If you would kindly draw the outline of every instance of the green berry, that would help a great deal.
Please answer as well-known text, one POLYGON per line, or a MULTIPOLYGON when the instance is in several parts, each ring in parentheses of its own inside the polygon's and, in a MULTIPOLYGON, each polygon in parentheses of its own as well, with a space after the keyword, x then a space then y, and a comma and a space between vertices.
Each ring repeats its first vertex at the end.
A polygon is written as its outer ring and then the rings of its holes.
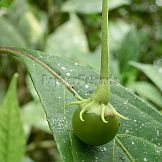
POLYGON ((105 121, 106 119, 107 123, 103 122, 101 118, 101 115, 97 113, 94 112, 96 111, 88 111, 84 113, 83 114, 82 118, 83 116, 84 121, 83 122, 80 118, 80 113, 82 109, 80 105, 75 111, 73 115, 72 122, 72 124, 74 132, 79 139, 85 143, 93 146, 102 145, 107 143, 113 139, 116 135, 120 124, 116 115, 113 115, 115 114, 105 116, 105 121))

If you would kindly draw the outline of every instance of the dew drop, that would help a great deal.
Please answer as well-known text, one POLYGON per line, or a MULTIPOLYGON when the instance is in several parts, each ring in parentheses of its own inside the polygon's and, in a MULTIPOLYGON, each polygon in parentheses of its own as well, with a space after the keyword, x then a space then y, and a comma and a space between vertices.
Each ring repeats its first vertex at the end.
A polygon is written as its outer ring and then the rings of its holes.
POLYGON ((58 96, 58 99, 61 99, 61 96, 58 96))
POLYGON ((144 160, 144 162, 147 162, 148 161, 146 157, 142 160, 144 160))
POLYGON ((159 130, 156 131, 158 137, 160 135, 159 132, 159 130))
POLYGON ((103 147, 103 150, 106 151, 107 150, 106 147, 103 147))
POLYGON ((132 141, 132 145, 134 145, 134 141, 132 141))
POLYGON ((129 133, 129 130, 126 130, 126 133, 129 133))
POLYGON ((65 67, 61 67, 62 71, 63 70, 67 69, 65 67))
POLYGON ((159 144, 158 142, 158 146, 161 146, 160 142, 159 144))
POLYGON ((88 86, 86 83, 85 88, 89 88, 89 84, 88 86))
POLYGON ((67 72, 66 75, 69 76, 70 76, 70 73, 67 72))
POLYGON ((75 63, 76 67, 78 64, 76 61, 75 63))
POLYGON ((56 83, 57 85, 61 85, 60 84, 57 80, 56 83))
POLYGON ((125 100, 123 104, 126 105, 128 104, 128 100, 126 100, 126 102, 125 100))
POLYGON ((156 153, 160 154, 160 150, 156 150, 156 153))

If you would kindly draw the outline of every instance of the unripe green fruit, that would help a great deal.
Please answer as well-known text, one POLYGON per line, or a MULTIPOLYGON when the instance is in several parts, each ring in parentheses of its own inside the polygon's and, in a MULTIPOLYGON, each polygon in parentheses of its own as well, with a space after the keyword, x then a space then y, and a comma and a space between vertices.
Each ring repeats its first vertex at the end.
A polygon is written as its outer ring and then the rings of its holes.
POLYGON ((85 112, 83 115, 84 122, 80 118, 81 107, 79 106, 75 111, 73 115, 72 122, 72 124, 74 132, 79 139, 85 143, 89 145, 96 146, 105 144, 112 140, 116 135, 120 124, 116 116, 114 115, 109 115, 105 116, 105 121, 106 119, 107 123, 104 123, 102 120, 100 115, 92 111, 93 112, 85 112))

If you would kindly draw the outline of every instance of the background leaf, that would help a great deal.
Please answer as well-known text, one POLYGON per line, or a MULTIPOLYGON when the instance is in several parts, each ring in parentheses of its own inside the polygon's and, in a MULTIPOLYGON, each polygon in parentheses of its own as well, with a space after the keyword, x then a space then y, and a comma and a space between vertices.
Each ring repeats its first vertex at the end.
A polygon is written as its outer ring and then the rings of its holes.
POLYGON ((47 121, 46 120, 46 119, 42 106, 40 102, 32 101, 27 104, 25 106, 24 104, 21 114, 22 115, 24 124, 27 132, 28 133, 31 131, 28 131, 32 128, 30 127, 34 127, 44 131, 48 133, 50 133, 50 132, 47 121))
POLYGON ((0 161, 3 162, 21 162, 24 154, 25 144, 25 138, 20 117, 20 111, 17 100, 16 93, 16 86, 17 76, 15 75, 12 80, 8 91, 2 106, 1 105, 0 114, 0 161))
POLYGON ((139 60, 140 53, 141 51, 140 44, 143 37, 141 34, 142 33, 137 33, 136 28, 132 23, 131 25, 124 21, 120 19, 119 19, 115 21, 110 21, 109 25, 109 29, 110 47, 110 51, 114 56, 116 60, 117 60, 119 64, 120 74, 121 74, 120 77, 121 82, 125 85, 127 85, 131 83, 136 80, 137 74, 136 76, 137 70, 131 67, 128 63, 131 59, 132 62, 133 60, 135 61, 139 60))
POLYGON ((65 108, 65 104, 75 99, 73 95, 62 86, 60 82, 53 77, 53 73, 49 73, 50 69, 60 74, 62 78, 66 79, 70 82, 83 98, 91 94, 95 89, 98 78, 98 75, 92 71, 64 59, 45 54, 37 51, 25 50, 20 50, 23 52, 29 53, 35 58, 39 59, 39 63, 43 62, 49 67, 45 69, 39 64, 30 59, 27 58, 20 54, 19 49, 17 52, 20 59, 24 61, 30 74, 40 98, 47 116, 47 118, 49 125, 57 143, 58 148, 61 154, 62 159, 67 162, 78 161, 100 162, 101 161, 105 162, 115 160, 120 162, 123 159, 127 161, 153 161, 160 162, 162 158, 162 147, 161 149, 162 141, 162 124, 161 126, 162 117, 159 113, 132 93, 114 81, 111 82, 111 103, 118 111, 129 118, 129 121, 121 121, 121 126, 115 141, 115 143, 111 142, 105 145, 97 147, 88 147, 77 139, 72 132, 71 119, 74 109, 70 108, 65 108))
MULTIPOLYGON (((85 1, 81 0, 69 0, 63 4, 62 9, 63 11, 70 12, 76 12, 88 14, 92 13, 96 13, 101 12, 101 8, 102 4, 101 6, 102 1, 98 0, 93 0, 93 2, 92 4, 92 0, 86 1, 86 4, 85 1)), ((123 5, 127 5, 132 1, 128 0, 114 0, 116 1, 110 0, 109 3, 109 8, 112 9, 119 7, 123 5)))
POLYGON ((1 33, 0 41, 0 45, 3 46, 12 46, 27 47, 26 43, 24 39, 19 33, 17 29, 8 21, 2 17, 0 17, 0 35, 1 33))
POLYGON ((150 101, 156 105, 161 109, 162 107, 162 96, 159 90, 153 85, 152 84, 145 81, 137 81, 139 82, 135 82, 130 85, 129 84, 129 88, 130 88, 135 92, 137 93, 142 97, 150 101))
POLYGON ((17 30, 21 35, 26 42, 29 48, 37 48, 42 49, 42 48, 44 41, 44 31, 46 28, 46 23, 44 20, 42 25, 42 14, 45 18, 45 14, 40 13, 39 19, 35 16, 31 6, 30 5, 27 0, 14 0, 14 1, 7 14, 7 19, 17 30))
POLYGON ((69 21, 68 21, 64 24, 56 31, 50 35, 49 35, 46 46, 46 52, 52 55, 55 55, 73 59, 79 58, 79 56, 87 54, 89 52, 87 39, 86 38, 83 27, 79 19, 75 14, 71 14, 70 19, 69 21), (62 33, 64 33, 64 37, 62 37, 62 33))
POLYGON ((130 66, 131 65, 142 71, 153 83, 154 81, 154 83, 160 90, 162 93, 162 68, 155 65, 144 64, 135 62, 130 62, 130 66))

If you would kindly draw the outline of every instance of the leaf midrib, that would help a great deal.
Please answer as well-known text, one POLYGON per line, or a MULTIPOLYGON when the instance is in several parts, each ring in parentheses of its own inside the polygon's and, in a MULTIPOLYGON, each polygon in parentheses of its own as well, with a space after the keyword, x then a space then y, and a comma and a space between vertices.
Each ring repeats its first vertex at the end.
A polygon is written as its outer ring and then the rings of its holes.
MULTIPOLYGON (((65 120, 68 121, 67 118, 66 111, 66 107, 65 94, 65 87, 64 89, 64 94, 63 92, 64 95, 63 100, 64 98, 63 102, 64 100, 63 104, 64 102, 64 112, 65 120)), ((68 134, 70 141, 71 147, 72 149, 72 139, 70 135, 70 132, 68 131, 69 132, 68 134)), ((72 152, 72 154, 73 162, 74 162, 74 157, 73 148, 71 152, 72 152)))
POLYGON ((118 138, 119 137, 115 137, 115 139, 117 142, 118 147, 120 147, 124 152, 128 158, 131 162, 135 162, 135 161, 133 157, 127 149, 123 144, 118 138))

